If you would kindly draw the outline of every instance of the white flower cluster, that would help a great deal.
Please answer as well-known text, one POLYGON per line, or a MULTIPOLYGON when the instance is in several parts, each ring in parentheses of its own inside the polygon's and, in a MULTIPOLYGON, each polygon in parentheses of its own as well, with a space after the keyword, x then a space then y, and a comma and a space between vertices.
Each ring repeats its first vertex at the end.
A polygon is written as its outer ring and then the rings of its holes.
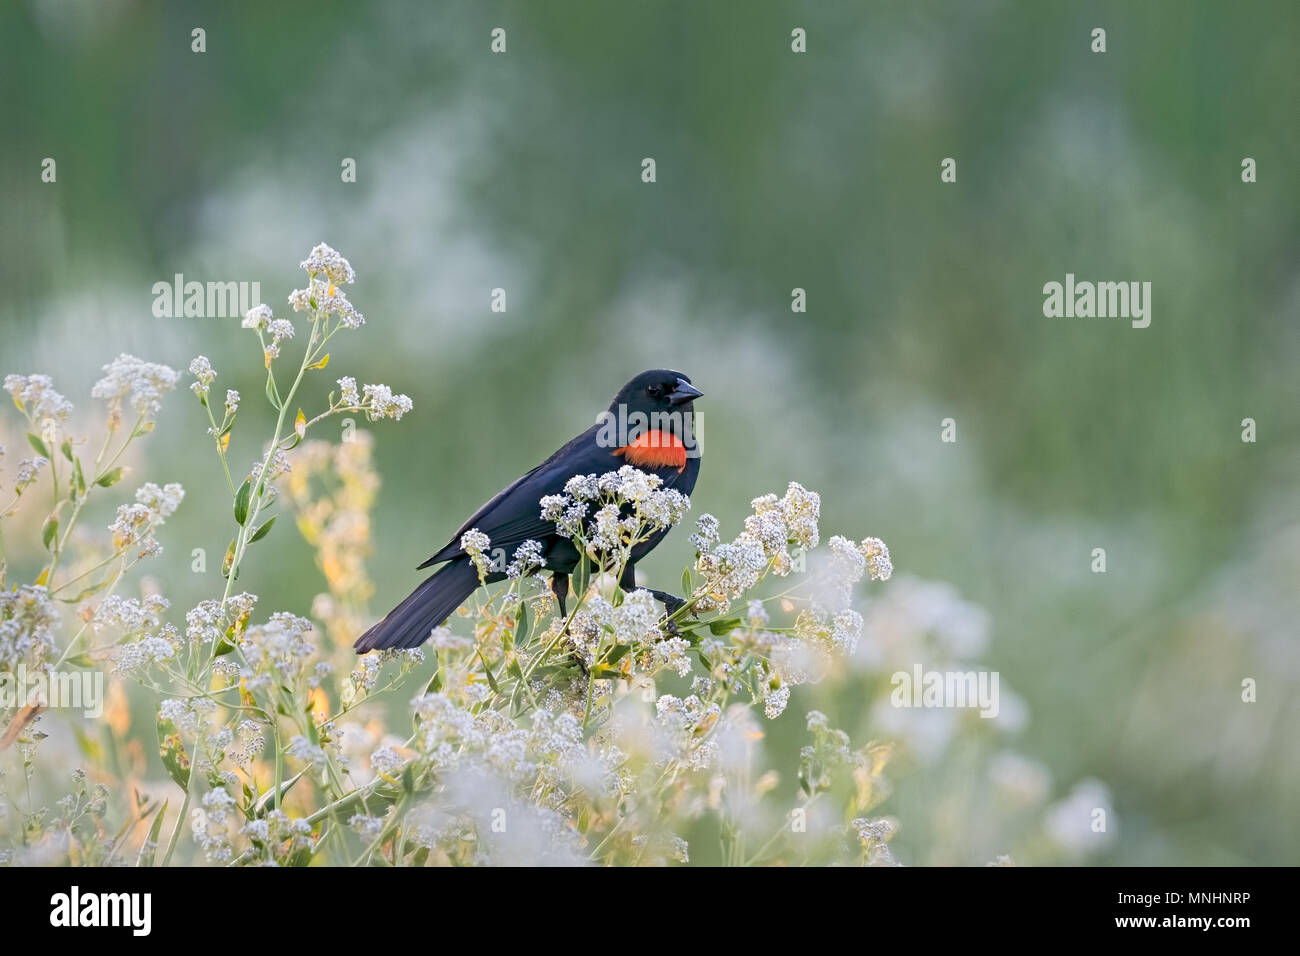
POLYGON ((313 248, 307 258, 300 263, 300 267, 312 277, 322 275, 331 282, 337 284, 351 284, 356 280, 355 272, 346 258, 326 244, 320 243, 313 248))
POLYGON ((115 420, 123 402, 128 400, 137 414, 149 422, 160 408, 162 396, 173 389, 179 379, 179 373, 164 365, 147 362, 123 352, 118 358, 103 367, 105 374, 92 388, 91 397, 108 401, 115 420))
POLYGON ((159 718, 172 724, 183 734, 190 736, 196 735, 206 726, 211 714, 217 710, 217 703, 210 698, 200 697, 191 698, 169 698, 162 701, 159 707, 159 718))
POLYGON ((304 735, 297 734, 292 736, 286 750, 287 755, 317 770, 325 770, 328 765, 328 759, 324 748, 310 742, 304 735))
POLYGON ((790 482, 784 497, 769 494, 752 499, 752 514, 745 519, 743 531, 730 543, 718 543, 717 522, 711 515, 702 516, 699 528, 692 540, 698 551, 696 569, 703 581, 700 608, 705 610, 723 608, 754 586, 769 570, 780 576, 788 575, 795 565, 789 550, 791 544, 806 551, 819 543, 820 496, 796 482, 790 482))
POLYGON ((321 318, 338 315, 340 328, 357 329, 365 323, 365 316, 356 310, 337 284, 313 278, 309 283, 308 287, 292 291, 287 299, 295 312, 311 311, 321 318))
POLYGON ((186 613, 186 624, 185 637, 189 642, 198 645, 220 641, 223 638, 228 625, 250 615, 257 600, 255 595, 245 592, 227 598, 224 608, 220 600, 204 600, 186 613))
POLYGON ((898 866, 902 865, 894 856, 887 843, 897 830, 897 822, 890 818, 860 818, 851 820, 850 829, 856 836, 866 853, 866 863, 871 866, 898 866))
POLYGON ((310 621, 287 612, 275 612, 267 623, 250 627, 245 633, 241 645, 248 667, 243 676, 249 688, 263 688, 276 682, 291 684, 305 674, 311 657, 316 651, 315 645, 306 637, 313 628, 310 621))
POLYGON ((196 381, 190 386, 195 395, 201 398, 207 395, 210 387, 217 375, 208 358, 201 355, 193 359, 189 366, 190 373, 195 376, 196 381))
MULTIPOLYGON (((266 466, 266 479, 268 483, 291 472, 292 468, 286 454, 278 448, 272 452, 270 460, 266 466)), ((263 460, 257 459, 251 466, 249 475, 252 482, 257 483, 262 474, 263 460)))
POLYGON ((569 479, 562 494, 544 496, 540 501, 541 517, 556 524, 558 533, 563 536, 578 539, 592 557, 618 551, 644 540, 653 533, 676 525, 690 507, 689 497, 673 489, 663 489, 661 478, 625 464, 617 470, 600 475, 591 474, 575 476, 569 479), (596 511, 588 517, 589 512, 594 506, 596 511))
POLYGON ((159 554, 163 549, 154 536, 154 532, 176 511, 184 497, 184 489, 179 483, 170 483, 161 487, 153 483, 146 483, 136 492, 136 503, 119 506, 115 519, 108 527, 113 536, 113 546, 118 553, 134 548, 140 557, 159 554))
POLYGON ((260 755, 265 746, 265 737, 262 724, 252 719, 245 719, 238 724, 235 731, 235 739, 240 747, 229 752, 230 759, 238 766, 245 768, 260 755))
POLYGON ((209 862, 215 864, 225 864, 230 862, 234 855, 231 826, 238 819, 235 800, 223 789, 214 789, 204 795, 201 808, 197 808, 192 812, 191 827, 195 842, 200 846, 209 862))
POLYGON ((384 819, 380 817, 368 816, 358 813, 352 816, 348 822, 349 827, 355 832, 368 844, 373 842, 381 835, 384 825, 384 819))
POLYGON ((151 665, 173 660, 180 645, 180 639, 175 627, 163 621, 163 616, 170 603, 160 595, 150 595, 141 600, 117 595, 110 595, 96 608, 91 623, 97 633, 116 631, 121 642, 114 653, 118 669, 127 672, 143 671, 151 665))
POLYGON ((50 376, 37 374, 27 376, 11 374, 4 378, 4 387, 11 395, 15 403, 39 434, 48 442, 56 442, 64 429, 72 408, 71 403, 61 394, 54 389, 50 376))
POLYGON ((40 455, 21 460, 15 475, 15 492, 19 494, 36 481, 42 469, 49 465, 48 459, 40 455))
POLYGON ((705 770, 713 764, 718 754, 718 741, 709 733, 721 718, 721 707, 715 702, 707 702, 693 694, 683 698, 665 694, 656 701, 656 720, 662 735, 660 742, 660 759, 664 762, 677 761, 694 770, 705 770))
POLYGON ((807 728, 813 738, 813 743, 801 748, 800 777, 808 793, 813 794, 830 789, 836 771, 842 768, 858 768, 866 765, 866 758, 864 754, 853 749, 848 734, 830 726, 826 715, 818 711, 810 711, 807 715, 807 728))
POLYGON ((491 561, 487 551, 491 543, 488 535, 475 528, 467 531, 461 536, 460 547, 471 560, 475 566, 481 578, 485 578, 491 571, 491 561))
POLYGON ((264 303, 254 307, 247 312, 241 324, 243 328, 261 331, 266 330, 271 322, 274 321, 272 309, 264 303))
POLYGON ((364 324, 364 316, 355 310, 340 287, 355 282, 355 273, 349 262, 332 248, 322 242, 312 249, 308 257, 300 264, 302 269, 308 273, 309 283, 307 288, 295 290, 289 295, 289 303, 295 312, 311 311, 319 318, 338 315, 340 327, 355 329, 364 324))
POLYGON ((340 391, 340 410, 365 412, 369 421, 385 419, 399 420, 414 407, 412 400, 406 395, 393 393, 389 386, 381 384, 366 384, 358 391, 357 381, 351 377, 343 377, 338 380, 340 391))
POLYGON ((546 560, 543 554, 543 545, 539 541, 528 539, 518 546, 509 565, 506 567, 507 578, 516 579, 546 566, 546 560))
POLYGON ((0 670, 12 671, 20 661, 25 661, 29 667, 38 666, 56 651, 54 636, 60 622, 58 612, 45 587, 34 585, 22 585, 13 590, 0 589, 0 670))
POLYGON ((241 833, 250 843, 256 859, 264 864, 277 865, 293 862, 299 854, 309 854, 315 847, 311 826, 306 819, 289 817, 284 811, 277 808, 270 811, 263 817, 249 821, 241 828, 241 833))

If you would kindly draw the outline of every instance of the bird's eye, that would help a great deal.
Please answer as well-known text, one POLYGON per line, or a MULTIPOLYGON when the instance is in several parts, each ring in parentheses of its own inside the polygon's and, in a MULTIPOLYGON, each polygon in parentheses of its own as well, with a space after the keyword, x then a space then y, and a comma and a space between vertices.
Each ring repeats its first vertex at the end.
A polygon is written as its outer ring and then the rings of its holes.
POLYGON ((657 398, 663 395, 663 387, 657 384, 653 384, 647 387, 647 394, 652 397, 657 398))

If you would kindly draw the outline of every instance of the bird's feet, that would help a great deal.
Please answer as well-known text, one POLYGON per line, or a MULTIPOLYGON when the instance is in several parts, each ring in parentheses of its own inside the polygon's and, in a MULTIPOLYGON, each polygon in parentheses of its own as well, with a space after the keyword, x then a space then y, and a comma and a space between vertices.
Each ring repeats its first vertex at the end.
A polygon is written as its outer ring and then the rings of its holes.
POLYGON ((666 621, 665 630, 668 635, 674 637, 680 636, 680 631, 674 618, 678 611, 688 604, 685 600, 669 593, 648 588, 650 594, 657 600, 664 604, 666 621))

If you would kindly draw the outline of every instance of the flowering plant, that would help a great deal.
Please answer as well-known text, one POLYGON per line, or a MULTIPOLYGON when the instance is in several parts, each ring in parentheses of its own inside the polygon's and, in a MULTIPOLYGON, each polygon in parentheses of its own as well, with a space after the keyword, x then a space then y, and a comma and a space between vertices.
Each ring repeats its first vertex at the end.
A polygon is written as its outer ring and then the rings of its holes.
MULTIPOLYGON (((409 397, 344 376, 322 409, 310 417, 296 404, 304 380, 329 365, 331 342, 365 323, 342 289, 356 280, 348 260, 322 244, 302 264, 308 283, 288 297, 299 324, 259 304, 242 322, 256 336, 275 427, 245 474, 230 456, 243 399, 234 389, 216 393, 217 372, 203 355, 188 365, 222 479, 231 538, 221 563, 223 586, 174 619, 163 595, 118 593, 132 568, 161 550, 157 532, 185 498, 180 485, 146 483, 117 512, 106 541, 73 538, 85 503, 121 482, 124 450, 151 432, 163 398, 181 379, 176 371, 122 354, 91 391, 108 409, 102 448, 89 463, 68 424, 71 405, 44 375, 10 376, 4 382, 25 420, 36 456, 19 463, 2 518, 35 500, 40 477, 48 473, 53 494, 40 536, 49 558, 34 582, 0 587, 0 668, 56 673, 71 668, 105 672, 151 695, 160 766, 172 782, 115 807, 104 782, 82 772, 54 815, 17 800, 7 858, 34 861, 160 864, 195 858, 216 864, 589 862, 627 864, 686 861, 705 832, 725 863, 890 861, 891 820, 868 817, 890 791, 882 775, 891 749, 882 743, 856 748, 818 712, 808 713, 795 806, 774 797, 782 775, 764 764, 762 721, 780 719, 796 686, 822 679, 858 642, 864 624, 853 597, 859 581, 889 579, 893 569, 883 541, 835 536, 820 550, 820 498, 797 483, 756 499, 736 536, 723 541, 718 519, 702 514, 690 539, 696 558, 681 578, 685 603, 663 613, 648 591, 617 586, 635 545, 684 520, 691 501, 633 466, 576 477, 537 505, 582 554, 568 613, 559 613, 537 541, 516 548, 503 586, 479 593, 419 649, 355 657, 348 646, 367 620, 369 515, 377 490, 368 431, 336 444, 306 437, 314 425, 335 414, 399 420, 413 407, 409 397), (258 595, 235 586, 250 549, 266 538, 285 508, 315 553, 326 587, 308 609, 263 611, 258 595), (832 794, 838 823, 810 829, 807 813, 832 794), (409 717, 400 733, 384 725, 395 701, 409 717), (305 341, 296 366, 282 367, 292 342, 305 341), (119 829, 106 823, 111 809, 124 818, 119 829)), ((5 748, 15 743, 27 782, 37 773, 43 700, 0 706, 5 748)), ((486 577, 491 540, 473 529, 460 542, 486 577)))

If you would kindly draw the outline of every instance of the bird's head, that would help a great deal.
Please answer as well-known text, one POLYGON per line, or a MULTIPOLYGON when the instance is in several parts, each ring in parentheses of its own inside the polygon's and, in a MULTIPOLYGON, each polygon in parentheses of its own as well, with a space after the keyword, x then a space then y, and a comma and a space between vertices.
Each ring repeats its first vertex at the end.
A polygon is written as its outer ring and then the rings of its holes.
POLYGON ((642 468, 676 468, 679 472, 685 468, 688 457, 699 457, 699 426, 693 404, 703 393, 692 385, 688 377, 678 371, 659 369, 642 372, 625 385, 615 397, 608 411, 597 417, 601 427, 596 439, 634 466, 642 468))
POLYGON ((687 412, 693 410, 693 401, 704 393, 691 384, 690 378, 678 371, 663 369, 655 369, 640 373, 631 380, 618 392, 610 406, 610 411, 618 413, 621 406, 625 413, 639 412, 651 417, 652 413, 687 412))

